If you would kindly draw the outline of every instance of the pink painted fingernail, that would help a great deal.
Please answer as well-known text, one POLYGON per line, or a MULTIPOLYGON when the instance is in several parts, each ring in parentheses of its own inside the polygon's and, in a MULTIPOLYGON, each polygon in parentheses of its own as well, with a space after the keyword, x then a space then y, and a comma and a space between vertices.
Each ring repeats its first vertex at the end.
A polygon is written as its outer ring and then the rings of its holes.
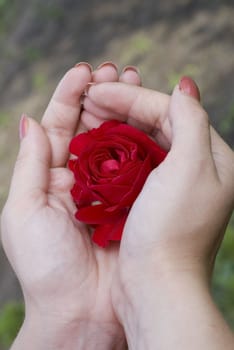
POLYGON ((73 67, 78 68, 80 68, 78 67, 84 66, 88 68, 91 73, 93 71, 93 67, 87 62, 80 62, 78 63, 73 67))
POLYGON ((137 67, 129 65, 130 66, 125 66, 122 71, 122 73, 124 73, 128 71, 132 71, 138 74, 139 75, 140 75, 140 71, 137 67))
POLYGON ((29 125, 29 121, 26 115, 24 114, 22 114, 19 125, 19 137, 21 141, 27 134, 29 125))
POLYGON ((89 82, 86 86, 84 90, 83 94, 86 98, 88 95, 89 89, 93 86, 97 84, 94 82, 89 82))
POLYGON ((98 70, 104 67, 109 67, 107 66, 112 67, 117 71, 118 71, 118 68, 116 64, 115 64, 111 61, 107 61, 103 63, 98 66, 97 69, 98 70))
POLYGON ((199 101, 200 101, 200 92, 198 87, 194 80, 190 77, 185 76, 181 78, 179 84, 179 89, 184 93, 187 95, 192 97, 199 101))

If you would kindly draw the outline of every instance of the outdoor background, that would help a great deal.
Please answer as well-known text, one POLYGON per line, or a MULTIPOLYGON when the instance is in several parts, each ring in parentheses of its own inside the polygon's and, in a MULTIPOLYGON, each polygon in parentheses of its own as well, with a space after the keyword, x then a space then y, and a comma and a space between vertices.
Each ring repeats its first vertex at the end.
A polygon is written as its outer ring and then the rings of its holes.
MULTIPOLYGON (((234 0, 144 0, 50 0, 0 0, 0 211, 7 196, 11 174, 18 148, 18 124, 22 111, 39 120, 58 81, 69 68, 79 61, 88 61, 95 67, 103 61, 112 60, 122 68, 127 64, 136 65, 140 68, 145 86, 170 93, 180 76, 185 74, 190 75, 195 79, 201 89, 202 101, 210 116, 212 122, 229 144, 234 146, 234 0)), ((16 279, 0 246, 0 344, 0 349, 7 349, 23 316, 20 290, 16 279)), ((215 298, 228 321, 234 329, 234 222, 229 225, 227 234, 218 259, 213 286, 215 298)))

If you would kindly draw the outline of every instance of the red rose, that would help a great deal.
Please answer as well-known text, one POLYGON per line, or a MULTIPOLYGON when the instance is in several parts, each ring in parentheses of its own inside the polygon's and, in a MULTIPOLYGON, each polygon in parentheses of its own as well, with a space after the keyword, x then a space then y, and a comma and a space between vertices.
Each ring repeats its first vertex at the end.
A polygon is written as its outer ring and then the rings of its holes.
POLYGON ((128 215, 129 210, 140 192, 150 172, 162 162, 166 156, 166 152, 162 149, 145 134, 137 129, 127 124, 116 121, 107 121, 98 128, 79 135, 73 138, 70 144, 70 152, 79 158, 69 161, 69 168, 73 171, 75 179, 75 183, 71 193, 78 210, 75 215, 77 219, 90 225, 95 228, 92 238, 94 242, 103 247, 107 245, 109 241, 120 241, 124 225, 128 215))

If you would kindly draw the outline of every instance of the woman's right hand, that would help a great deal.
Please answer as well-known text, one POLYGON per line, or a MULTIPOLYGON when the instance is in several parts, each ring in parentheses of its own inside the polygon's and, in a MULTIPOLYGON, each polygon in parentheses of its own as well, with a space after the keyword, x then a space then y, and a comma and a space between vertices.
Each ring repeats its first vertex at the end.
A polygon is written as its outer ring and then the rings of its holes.
POLYGON ((91 82, 122 81, 129 84, 141 84, 137 72, 124 71, 119 78, 116 66, 107 62, 93 72, 88 64, 81 63, 67 73, 58 86, 43 117, 41 124, 30 118, 22 118, 20 130, 21 138, 20 149, 13 176, 9 195, 1 217, 3 245, 9 260, 15 271, 23 290, 26 306, 26 316, 24 324, 14 344, 12 349, 102 349, 126 349, 126 344, 124 332, 113 310, 110 287, 118 256, 119 246, 115 245, 105 250, 92 244, 87 226, 74 219, 75 206, 69 193, 74 183, 73 175, 66 167, 69 156, 69 142, 74 135, 94 127, 94 114, 90 115, 82 111, 81 96, 87 84, 91 82))

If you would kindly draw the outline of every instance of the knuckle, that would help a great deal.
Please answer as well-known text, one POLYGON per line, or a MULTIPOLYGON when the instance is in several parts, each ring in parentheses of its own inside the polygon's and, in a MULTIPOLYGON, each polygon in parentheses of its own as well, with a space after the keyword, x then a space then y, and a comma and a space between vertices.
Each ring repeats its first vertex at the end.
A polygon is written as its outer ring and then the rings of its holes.
POLYGON ((71 137, 71 131, 69 127, 66 127, 66 125, 69 125, 68 116, 70 111, 67 111, 67 113, 63 112, 60 110, 64 110, 65 106, 63 105, 61 106, 58 102, 54 101, 51 101, 50 108, 50 113, 55 116, 57 117, 55 118, 48 118, 48 119, 44 121, 43 126, 47 134, 48 135, 54 137, 52 136, 65 137, 71 137))
POLYGON ((198 122, 199 120, 202 123, 206 123, 206 125, 209 121, 209 116, 207 112, 203 108, 201 105, 194 101, 193 105, 191 106, 189 106, 190 116, 190 117, 198 122))

